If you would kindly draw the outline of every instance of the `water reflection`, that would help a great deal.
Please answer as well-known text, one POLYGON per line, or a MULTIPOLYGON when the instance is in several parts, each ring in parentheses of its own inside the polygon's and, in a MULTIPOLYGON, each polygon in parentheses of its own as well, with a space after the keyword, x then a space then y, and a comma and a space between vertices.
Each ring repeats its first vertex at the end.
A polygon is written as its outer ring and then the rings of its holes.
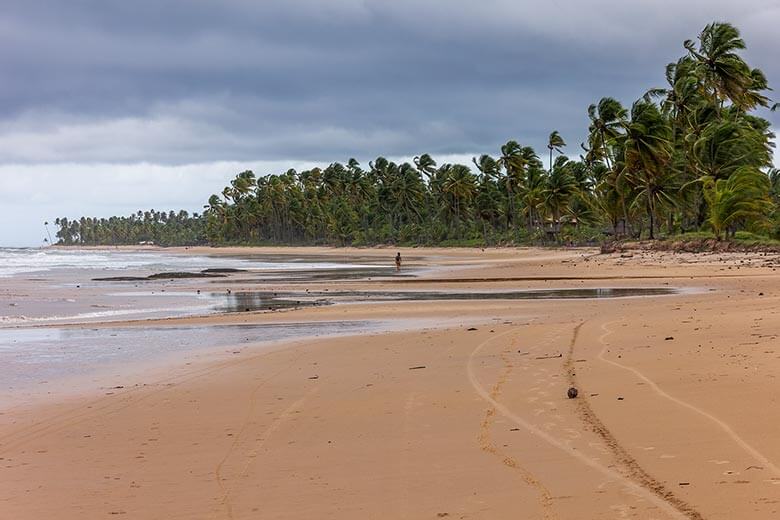
POLYGON ((215 349, 283 340, 299 337, 354 334, 382 327, 382 322, 362 321, 338 321, 336 322, 267 324, 247 325, 90 328, 34 328, 0 329, 0 388, 13 389, 25 384, 42 382, 59 377, 84 374, 103 366, 132 362, 153 361, 163 356, 207 349, 215 349))
POLYGON ((222 302, 216 305, 215 310, 226 312, 242 312, 264 310, 272 310, 339 303, 363 302, 402 301, 486 300, 532 300, 555 299, 602 299, 647 296, 657 296, 677 294, 677 289, 664 287, 662 288, 584 288, 527 290, 492 292, 480 291, 457 292, 443 291, 313 291, 309 292, 287 291, 276 291, 235 292, 228 294, 215 293, 210 296, 222 302))

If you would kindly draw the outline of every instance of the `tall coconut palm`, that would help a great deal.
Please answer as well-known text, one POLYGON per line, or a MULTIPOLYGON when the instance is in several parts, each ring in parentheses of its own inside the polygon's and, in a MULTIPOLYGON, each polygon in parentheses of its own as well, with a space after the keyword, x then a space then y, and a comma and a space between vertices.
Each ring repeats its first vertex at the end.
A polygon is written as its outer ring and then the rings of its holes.
POLYGON ((478 181, 477 192, 474 202, 475 208, 477 215, 481 221, 482 232, 485 243, 488 243, 489 229, 493 229, 497 227, 500 221, 502 205, 503 194, 499 185, 496 181, 496 177, 487 174, 483 172, 479 177, 478 181))
POLYGON ((451 205, 450 209, 455 217, 457 234, 460 238, 461 224, 462 220, 468 216, 468 208, 476 193, 476 178, 467 166, 459 164, 449 166, 445 180, 442 187, 444 193, 450 196, 449 200, 451 205))
POLYGON ((705 92, 715 104, 721 107, 727 100, 743 108, 752 108, 750 99, 746 94, 753 84, 752 71, 737 52, 745 49, 745 43, 736 27, 727 23, 715 22, 707 25, 698 37, 698 47, 693 40, 685 40, 684 46, 695 60, 703 73, 704 82, 703 87, 705 92))
POLYGON ((549 171, 552 172, 553 166, 553 152, 555 151, 560 154, 563 154, 562 149, 567 145, 557 130, 551 133, 548 138, 548 142, 547 147, 548 147, 550 160, 549 161, 549 171))
MULTIPOLYGON (((591 104, 587 110, 590 121, 588 140, 589 145, 587 148, 590 161, 603 160, 607 168, 606 179, 614 183, 614 189, 611 193, 619 195, 619 205, 622 209, 623 215, 623 231, 626 231, 630 221, 629 216, 628 202, 625 196, 627 191, 621 185, 621 178, 615 164, 615 147, 620 136, 628 114, 625 108, 616 99, 609 97, 604 97, 596 104, 591 104)), ((616 232, 618 228, 616 224, 615 228, 616 232)))
POLYGON ((545 200, 545 182, 547 177, 547 173, 543 168, 536 164, 531 164, 527 170, 525 180, 519 191, 520 200, 522 204, 522 212, 526 220, 527 229, 531 231, 538 227, 541 223, 541 212, 543 208, 545 200))
POLYGON ((406 223, 419 220, 421 216, 420 208, 423 202, 424 192, 424 185, 421 177, 418 171, 409 163, 403 163, 398 169, 398 173, 391 186, 392 197, 394 203, 393 212, 399 225, 403 222, 406 223))
POLYGON ((624 133, 620 138, 625 161, 624 174, 630 182, 642 190, 646 209, 650 225, 650 238, 655 239, 655 222, 658 199, 657 194, 657 188, 671 157, 671 128, 667 120, 661 113, 655 104, 640 100, 632 106, 631 119, 623 125, 624 133))
POLYGON ((561 214, 577 191, 577 184, 576 180, 572 174, 568 159, 565 157, 559 157, 556 161, 554 166, 545 180, 543 190, 545 207, 549 210, 552 217, 553 225, 553 230, 556 234, 560 231, 561 221, 561 214))
POLYGON ((51 234, 49 228, 49 223, 50 222, 46 221, 44 223, 45 228, 48 238, 48 243, 51 244, 52 244, 51 234))
POLYGON ((485 176, 496 179, 500 176, 500 167, 498 162, 494 158, 487 154, 483 154, 479 156, 479 158, 473 156, 472 161, 478 170, 485 176))
POLYGON ((627 115, 626 109, 616 100, 609 97, 604 97, 596 104, 591 104, 588 108, 588 115, 590 120, 589 133, 589 148, 599 155, 597 156, 604 160, 608 168, 612 168, 613 161, 610 150, 611 144, 619 135, 623 124, 627 115))
POLYGON ((428 179, 432 175, 436 168, 437 162, 428 154, 427 153, 414 157, 413 161, 415 166, 421 175, 428 179))
POLYGON ((509 208, 508 215, 511 224, 514 228, 516 224, 515 194, 518 188, 522 183, 525 166, 527 162, 526 158, 523 153, 523 147, 519 145, 516 141, 510 140, 501 147, 501 155, 496 163, 504 170, 505 175, 503 180, 507 195, 509 208))
MULTIPOLYGON (((478 205, 478 211, 483 219, 492 219, 500 213, 498 209, 503 203, 501 190, 496 190, 500 176, 500 167, 498 162, 494 158, 487 154, 483 154, 478 157, 472 157, 472 161, 481 174, 479 181, 480 185, 478 205)), ((486 231, 483 226, 483 234, 487 236, 486 231)))
MULTIPOLYGON (((432 176, 436 170, 437 163, 429 154, 425 153, 414 157, 413 161, 418 171, 425 179, 426 189, 423 195, 425 200, 425 206, 427 217, 432 220, 435 215, 434 208, 434 202, 431 196, 431 180, 432 176)), ((431 231, 432 233, 432 226, 426 226, 427 232, 427 236, 428 242, 432 240, 431 231)))
POLYGON ((676 62, 668 64, 665 70, 665 78, 667 82, 667 87, 650 89, 645 93, 644 100, 649 102, 655 99, 661 98, 661 105, 662 111, 674 120, 679 122, 681 117, 701 104, 701 87, 702 79, 697 61, 689 56, 684 56, 676 62))

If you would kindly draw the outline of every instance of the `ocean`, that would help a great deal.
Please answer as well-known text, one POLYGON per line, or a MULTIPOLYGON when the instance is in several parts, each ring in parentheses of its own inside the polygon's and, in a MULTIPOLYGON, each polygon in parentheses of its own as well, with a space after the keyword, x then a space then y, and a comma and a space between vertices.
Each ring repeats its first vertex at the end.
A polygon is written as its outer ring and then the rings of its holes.
POLYGON ((47 272, 68 269, 78 269, 111 272, 119 276, 122 272, 147 270, 151 272, 174 271, 185 271, 194 269, 221 268, 231 267, 252 270, 309 270, 324 269, 367 268, 372 266, 356 263, 338 263, 330 261, 314 261, 304 257, 281 260, 274 257, 234 257, 178 254, 161 251, 91 250, 70 250, 50 248, 0 248, 0 277, 11 277, 18 274, 47 272))
POLYGON ((170 327, 163 323, 137 320, 207 315, 217 313, 280 309, 285 305, 298 306, 313 305, 312 301, 282 301, 256 294, 260 288, 330 276, 361 275, 383 269, 389 274, 394 271, 389 262, 384 266, 359 261, 337 261, 339 257, 249 254, 214 256, 184 252, 114 250, 110 249, 69 250, 53 248, 0 248, 0 388, 10 395, 21 391, 44 390, 56 381, 140 363, 152 364, 169 358, 186 359, 198 351, 219 351, 229 346, 264 343, 296 337, 353 333, 366 327, 365 323, 295 324, 273 324, 250 326, 194 326, 170 327), (206 269, 239 269, 223 277, 145 280, 148 275, 164 272, 198 273, 206 269), (130 281, 96 280, 116 277, 137 277, 130 281), (122 326, 126 320, 137 321, 137 326, 122 326), (93 328, 98 323, 112 323, 107 327, 93 328))

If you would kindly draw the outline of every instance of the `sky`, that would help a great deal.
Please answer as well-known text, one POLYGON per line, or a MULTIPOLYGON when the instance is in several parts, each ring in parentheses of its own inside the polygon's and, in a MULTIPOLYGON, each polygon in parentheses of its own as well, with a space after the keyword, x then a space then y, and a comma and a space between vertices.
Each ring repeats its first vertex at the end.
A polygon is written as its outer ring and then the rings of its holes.
MULTIPOLYGON (((45 234, 42 222, 59 217, 126 215, 140 209, 200 211, 211 193, 218 193, 236 173, 249 168, 259 175, 356 158, 364 163, 380 155, 400 160, 423 153, 464 162, 481 153, 497 154, 500 145, 512 138, 543 153, 548 133, 557 129, 568 143, 567 154, 576 156, 587 131, 587 105, 609 95, 629 105, 651 87, 663 86, 664 66, 684 54, 682 41, 695 38, 710 21, 730 21, 740 29, 749 49, 743 54, 750 65, 764 70, 771 85, 780 85, 780 63, 775 59, 780 13, 778 0, 349 0, 3 0, 0 15, 0 246, 39 246, 45 234)), ((776 126, 779 114, 765 114, 776 126)))

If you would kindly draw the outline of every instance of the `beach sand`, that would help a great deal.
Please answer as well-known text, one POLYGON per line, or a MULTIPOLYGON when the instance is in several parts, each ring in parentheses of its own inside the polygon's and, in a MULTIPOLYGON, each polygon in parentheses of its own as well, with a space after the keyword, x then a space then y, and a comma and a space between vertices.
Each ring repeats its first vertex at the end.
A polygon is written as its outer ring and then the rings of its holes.
MULTIPOLYGON (((357 336, 302 340, 211 355, 185 366, 174 364, 146 373, 128 373, 115 389, 17 406, 0 414, 0 518, 262 519, 423 519, 427 518, 522 519, 686 518, 763 519, 780 517, 780 406, 775 389, 780 368, 780 261, 776 255, 643 253, 599 255, 594 250, 478 249, 400 250, 421 267, 437 267, 414 279, 308 283, 310 290, 503 290, 586 287, 676 287, 686 291, 673 296, 593 300, 454 301, 361 303, 264 313, 244 313, 153 321, 156 326, 349 320, 395 320, 394 330, 357 336), (576 399, 566 398, 571 385, 580 391, 576 399)), ((281 253, 387 257, 390 264, 396 250, 277 249, 281 253)), ((206 250, 210 254, 247 254, 247 250, 206 250)), ((298 284, 280 284, 273 289, 302 288, 298 284)), ((188 249, 181 254, 203 254, 204 250, 188 249)))

